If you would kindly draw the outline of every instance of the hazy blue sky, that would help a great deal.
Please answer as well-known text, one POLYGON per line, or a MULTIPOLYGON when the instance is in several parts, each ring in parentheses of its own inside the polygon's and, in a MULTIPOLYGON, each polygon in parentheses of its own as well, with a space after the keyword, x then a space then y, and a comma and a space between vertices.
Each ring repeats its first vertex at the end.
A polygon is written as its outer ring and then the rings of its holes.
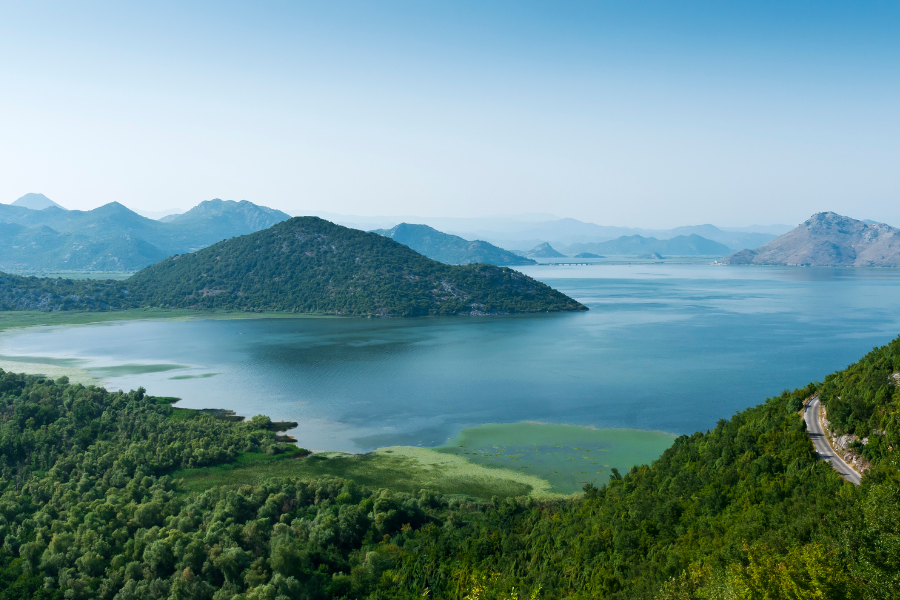
POLYGON ((342 213, 468 216, 543 211, 605 224, 659 227, 710 222, 722 225, 800 221, 821 209, 900 224, 900 3, 824 2, 617 2, 276 2, 153 3, 0 2, 0 202, 10 202, 26 192, 42 192, 69 208, 91 208, 113 200, 147 210, 190 206, 209 198, 245 199, 283 209, 319 209, 342 213))

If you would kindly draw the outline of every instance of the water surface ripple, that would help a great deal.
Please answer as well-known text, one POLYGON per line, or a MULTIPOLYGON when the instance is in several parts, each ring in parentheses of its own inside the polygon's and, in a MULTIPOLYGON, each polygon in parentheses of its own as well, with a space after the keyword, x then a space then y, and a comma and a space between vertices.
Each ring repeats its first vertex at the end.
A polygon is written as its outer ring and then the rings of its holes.
POLYGON ((42 328, 9 333, 0 338, 0 354, 22 360, 38 357, 73 361, 101 375, 110 389, 144 387, 151 393, 184 397, 182 407, 226 407, 246 416, 260 413, 301 423, 295 434, 302 445, 318 450, 367 450, 386 445, 440 445, 469 425, 526 421, 657 430, 678 434, 714 427, 716 421, 779 392, 821 378, 900 334, 900 270, 721 267, 706 265, 597 265, 582 267, 533 266, 522 270, 590 306, 588 313, 531 316, 397 320, 357 319, 282 319, 119 322, 86 326, 42 328))

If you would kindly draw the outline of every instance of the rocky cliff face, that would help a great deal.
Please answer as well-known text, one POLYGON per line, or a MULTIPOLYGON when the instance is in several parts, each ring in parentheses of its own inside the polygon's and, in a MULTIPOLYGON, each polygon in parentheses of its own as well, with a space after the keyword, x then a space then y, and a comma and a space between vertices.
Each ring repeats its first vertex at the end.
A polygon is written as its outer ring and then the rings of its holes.
POLYGON ((785 265, 795 266, 848 266, 871 267, 900 267, 900 230, 883 224, 872 224, 839 215, 832 212, 823 212, 815 215, 793 230, 773 240, 754 250, 742 250, 722 259, 725 264, 785 265))

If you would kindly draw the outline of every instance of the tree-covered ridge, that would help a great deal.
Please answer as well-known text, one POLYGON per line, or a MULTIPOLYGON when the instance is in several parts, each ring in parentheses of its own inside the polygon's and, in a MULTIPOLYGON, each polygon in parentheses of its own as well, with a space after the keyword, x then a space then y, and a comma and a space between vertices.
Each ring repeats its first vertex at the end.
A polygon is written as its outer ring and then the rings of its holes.
POLYGON ((403 245, 379 235, 342 227, 315 217, 298 217, 256 233, 222 242, 192 254, 172 257, 137 273, 127 281, 129 289, 147 306, 252 310, 272 310, 366 316, 406 316, 542 312, 587 309, 562 293, 511 269, 485 265, 448 266, 425 257, 403 245))
POLYGON ((52 278, 26 277, 0 273, 0 310, 6 311, 29 310, 54 311, 65 310, 110 310, 135 307, 138 302, 128 290, 126 284, 120 281, 108 280, 87 280, 79 281, 62 278, 52 278))
POLYGON ((449 264, 468 264, 479 263, 501 266, 534 265, 536 261, 520 256, 512 252, 480 240, 470 241, 458 236, 444 233, 426 225, 402 223, 390 229, 379 229, 374 232, 399 242, 432 259, 449 264))
POLYGON ((608 485, 599 489, 588 487, 583 499, 535 506, 507 500, 485 513, 483 520, 465 522, 450 530, 423 529, 398 554, 395 583, 413 599, 425 573, 434 597, 451 598, 461 573, 494 573, 498 592, 516 587, 527 591, 539 589, 545 598, 697 598, 706 597, 745 598, 805 597, 741 593, 742 587, 753 586, 754 569, 771 562, 770 579, 778 567, 789 572, 791 583, 811 589, 827 590, 826 598, 841 598, 859 582, 845 573, 849 565, 841 560, 842 516, 855 499, 855 490, 840 479, 826 463, 817 462, 802 421, 786 408, 786 395, 743 412, 709 432, 680 437, 653 465, 636 467, 623 477, 616 472, 608 485), (789 563, 795 554, 815 554, 815 565, 789 563))
POLYGON ((854 449, 871 461, 880 462, 900 451, 900 374, 900 337, 887 345, 874 349, 859 361, 846 369, 825 377, 820 396, 827 411, 828 418, 836 432, 856 435, 860 440, 866 439, 867 443, 858 442, 852 445, 854 449))

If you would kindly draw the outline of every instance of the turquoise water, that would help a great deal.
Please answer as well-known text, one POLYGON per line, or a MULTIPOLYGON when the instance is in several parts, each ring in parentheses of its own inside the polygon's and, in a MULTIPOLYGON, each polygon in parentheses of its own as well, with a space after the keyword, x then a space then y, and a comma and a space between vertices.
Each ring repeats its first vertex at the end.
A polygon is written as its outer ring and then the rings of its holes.
POLYGON ((733 267, 670 265, 534 266, 522 270, 590 306, 588 313, 526 316, 405 320, 347 319, 287 319, 120 322, 87 326, 38 328, 0 336, 0 356, 59 361, 89 369, 112 389, 144 386, 150 393, 183 397, 181 406, 227 408, 247 416, 260 413, 301 423, 295 434, 300 444, 316 450, 367 450, 386 445, 440 445, 467 426, 524 421, 657 430, 677 434, 714 427, 716 421, 779 392, 823 377, 900 334, 900 270, 733 267))

